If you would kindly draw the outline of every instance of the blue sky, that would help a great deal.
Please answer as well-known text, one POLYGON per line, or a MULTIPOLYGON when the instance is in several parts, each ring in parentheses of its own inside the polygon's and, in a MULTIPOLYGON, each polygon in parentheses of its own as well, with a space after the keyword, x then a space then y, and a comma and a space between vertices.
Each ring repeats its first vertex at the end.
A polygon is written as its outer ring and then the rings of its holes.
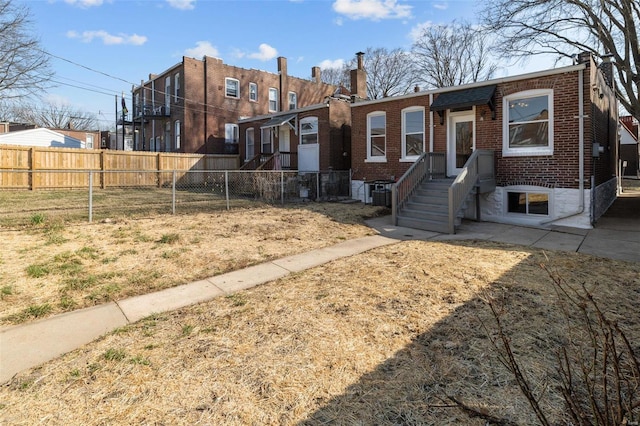
MULTIPOLYGON (((124 92, 128 107, 132 85, 148 80, 149 73, 160 73, 181 61, 183 56, 199 58, 205 55, 221 58, 226 64, 277 72, 276 57, 287 57, 289 75, 309 79, 312 67, 338 65, 353 58, 356 52, 378 47, 410 49, 414 35, 423 25, 449 23, 455 19, 473 22, 479 10, 481 2, 460 0, 438 1, 368 0, 33 0, 16 0, 28 6, 31 12, 34 34, 40 38, 43 49, 50 53, 57 84, 44 96, 47 100, 68 105, 96 115, 102 128, 111 127, 115 121, 115 95, 124 92)), ((550 62, 537 60, 523 67, 502 68, 497 77, 551 67, 550 62)))

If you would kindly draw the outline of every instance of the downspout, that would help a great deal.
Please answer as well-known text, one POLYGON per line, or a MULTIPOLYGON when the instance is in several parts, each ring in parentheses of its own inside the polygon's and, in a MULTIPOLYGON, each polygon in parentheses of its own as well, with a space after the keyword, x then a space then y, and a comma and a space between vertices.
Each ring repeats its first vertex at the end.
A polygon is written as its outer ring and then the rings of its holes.
MULTIPOLYGON (((434 135, 433 114, 433 110, 432 112, 430 108, 429 115, 429 153, 433 152, 434 146, 434 135)), ((429 105, 432 105, 433 101, 433 93, 429 93, 429 105)))
POLYGON ((559 217, 540 222, 541 225, 582 214, 585 209, 584 182, 584 117, 585 119, 584 110, 584 70, 580 69, 578 72, 578 105, 579 135, 579 204, 578 211, 559 217))

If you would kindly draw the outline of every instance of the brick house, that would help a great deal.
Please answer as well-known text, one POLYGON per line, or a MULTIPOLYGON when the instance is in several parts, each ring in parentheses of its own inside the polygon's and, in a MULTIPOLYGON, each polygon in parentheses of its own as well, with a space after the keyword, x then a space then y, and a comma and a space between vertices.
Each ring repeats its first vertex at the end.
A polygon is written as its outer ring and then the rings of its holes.
POLYGON ((278 168, 296 170, 300 172, 335 171, 348 171, 351 167, 351 113, 350 106, 352 102, 366 99, 366 74, 363 67, 363 53, 359 51, 357 68, 351 71, 351 92, 341 87, 315 104, 290 110, 283 113, 273 113, 239 120, 240 137, 239 152, 245 169, 269 169, 278 168))
POLYGON ((395 223, 429 230, 453 232, 461 217, 498 222, 540 226, 550 224, 589 228, 616 198, 618 185, 617 104, 611 84, 610 64, 596 65, 590 55, 582 54, 576 65, 467 85, 418 92, 402 96, 352 104, 352 196, 366 202, 379 187, 378 183, 394 182, 391 201, 395 223))
POLYGON ((135 150, 225 154, 238 154, 238 120, 244 117, 251 117, 280 112, 319 103, 335 91, 335 87, 321 82, 319 67, 312 68, 313 81, 288 76, 286 58, 277 58, 278 73, 236 67, 225 64, 219 59, 205 56, 202 60, 183 57, 182 62, 157 75, 150 75, 148 81, 132 89, 133 107, 132 118, 135 150))

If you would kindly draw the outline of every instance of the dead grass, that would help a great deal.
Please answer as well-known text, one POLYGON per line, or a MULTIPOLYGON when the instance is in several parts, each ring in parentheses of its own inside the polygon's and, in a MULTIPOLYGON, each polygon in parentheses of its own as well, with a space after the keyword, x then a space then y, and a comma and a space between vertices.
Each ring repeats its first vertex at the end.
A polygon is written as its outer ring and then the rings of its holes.
POLYGON ((622 323, 636 347, 640 333, 640 265, 568 253, 544 252, 527 248, 487 242, 438 243, 413 241, 387 246, 316 268, 243 292, 170 313, 156 315, 116 331, 95 342, 40 367, 21 373, 0 389, 0 424, 100 424, 322 425, 392 425, 396 424, 485 425, 484 419, 471 418, 453 406, 446 396, 454 396, 468 405, 521 424, 535 424, 535 420, 491 346, 486 334, 496 332, 483 298, 495 297, 506 310, 505 319, 515 352, 542 396, 541 403, 555 421, 563 425, 563 406, 555 387, 557 379, 553 370, 555 353, 567 329, 557 308, 551 282, 539 265, 543 262, 574 284, 585 282, 609 313, 622 323))
POLYGON ((384 209, 363 204, 311 203, 284 208, 263 207, 187 215, 161 215, 144 218, 115 217, 109 220, 90 224, 80 222, 68 223, 38 218, 32 226, 19 229, 0 229, 3 248, 0 254, 0 325, 9 325, 182 284, 285 256, 331 245, 338 242, 371 234, 372 230, 363 224, 363 219, 380 214, 384 209))

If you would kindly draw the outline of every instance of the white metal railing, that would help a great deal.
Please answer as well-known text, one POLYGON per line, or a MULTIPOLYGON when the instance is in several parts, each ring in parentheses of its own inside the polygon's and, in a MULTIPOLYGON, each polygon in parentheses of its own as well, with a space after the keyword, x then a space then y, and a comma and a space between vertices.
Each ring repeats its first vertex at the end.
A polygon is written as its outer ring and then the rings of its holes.
POLYGON ((446 176, 446 153, 432 153, 423 153, 409 169, 398 180, 392 187, 392 220, 394 225, 397 225, 397 214, 423 180, 446 176))
POLYGON ((449 223, 448 230, 451 234, 455 233, 455 220, 466 199, 473 189, 477 187, 479 193, 489 192, 495 190, 495 178, 494 151, 490 150, 475 150, 465 164, 462 170, 449 188, 448 194, 449 208, 449 223))

